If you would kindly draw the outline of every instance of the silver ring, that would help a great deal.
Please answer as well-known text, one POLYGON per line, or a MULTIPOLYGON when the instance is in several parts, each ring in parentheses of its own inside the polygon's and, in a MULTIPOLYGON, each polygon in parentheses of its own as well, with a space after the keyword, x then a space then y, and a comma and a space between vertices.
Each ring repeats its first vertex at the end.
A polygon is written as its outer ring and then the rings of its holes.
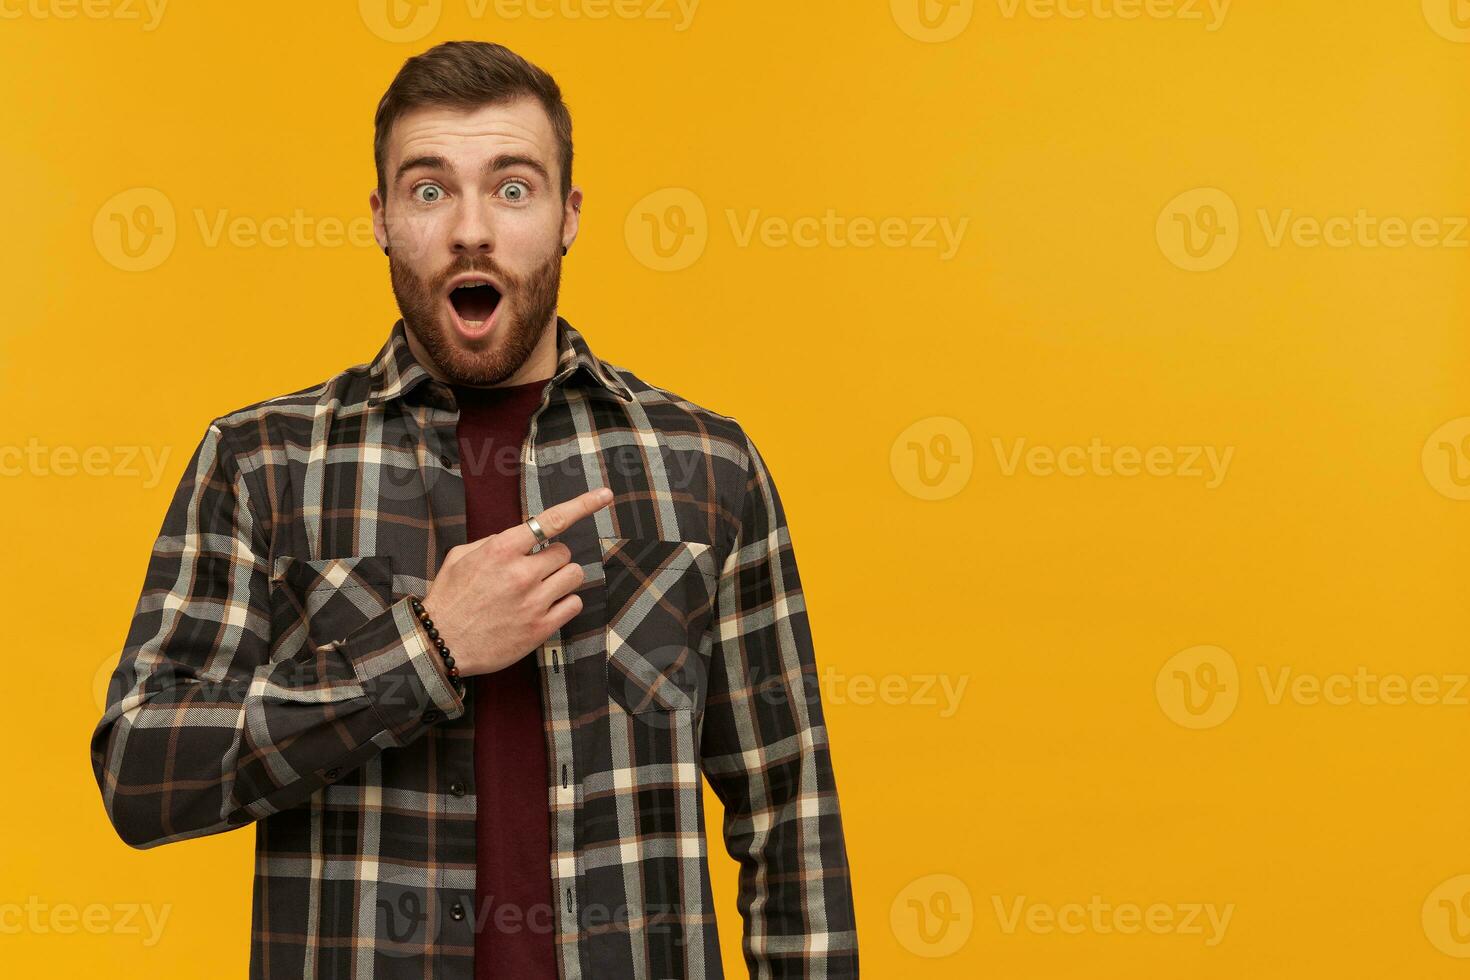
POLYGON ((525 522, 536 538, 536 542, 532 547, 529 553, 534 554, 545 548, 549 540, 534 515, 525 522))

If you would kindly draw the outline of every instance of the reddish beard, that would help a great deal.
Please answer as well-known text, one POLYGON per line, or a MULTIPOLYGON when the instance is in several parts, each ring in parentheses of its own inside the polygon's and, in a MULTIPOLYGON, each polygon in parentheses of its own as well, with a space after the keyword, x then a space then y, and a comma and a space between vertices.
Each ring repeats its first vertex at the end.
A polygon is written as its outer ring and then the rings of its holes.
POLYGON ((555 313, 558 299, 562 256, 554 250, 549 259, 523 277, 513 277, 487 257, 462 256, 429 283, 390 252, 389 259, 391 284, 406 327, 428 353, 438 370, 450 383, 482 386, 497 385, 513 375, 526 361, 555 313), (498 320, 488 349, 468 350, 458 340, 446 309, 445 288, 451 277, 469 272, 480 272, 494 277, 504 288, 494 315, 498 320))

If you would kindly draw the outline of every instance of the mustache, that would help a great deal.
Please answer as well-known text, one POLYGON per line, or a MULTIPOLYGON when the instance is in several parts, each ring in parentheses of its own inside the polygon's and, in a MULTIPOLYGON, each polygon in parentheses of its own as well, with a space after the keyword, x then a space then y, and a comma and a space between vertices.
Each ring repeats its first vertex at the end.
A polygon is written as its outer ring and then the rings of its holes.
POLYGON ((481 259, 462 257, 432 279, 434 291, 442 291, 452 277, 467 273, 479 273, 490 276, 509 289, 519 284, 519 280, 488 257, 481 259))

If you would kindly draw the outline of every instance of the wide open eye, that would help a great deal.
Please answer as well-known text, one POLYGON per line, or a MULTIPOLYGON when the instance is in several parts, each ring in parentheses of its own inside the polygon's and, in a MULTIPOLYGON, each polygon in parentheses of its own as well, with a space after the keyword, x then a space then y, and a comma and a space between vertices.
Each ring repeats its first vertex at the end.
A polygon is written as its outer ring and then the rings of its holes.
POLYGON ((504 192, 507 200, 514 202, 519 202, 525 199, 529 192, 529 190, 524 182, 517 181, 513 181, 505 185, 504 192))
POLYGON ((441 188, 434 184, 430 183, 426 183, 415 187, 411 193, 420 201, 424 203, 434 203, 442 198, 443 192, 441 188))

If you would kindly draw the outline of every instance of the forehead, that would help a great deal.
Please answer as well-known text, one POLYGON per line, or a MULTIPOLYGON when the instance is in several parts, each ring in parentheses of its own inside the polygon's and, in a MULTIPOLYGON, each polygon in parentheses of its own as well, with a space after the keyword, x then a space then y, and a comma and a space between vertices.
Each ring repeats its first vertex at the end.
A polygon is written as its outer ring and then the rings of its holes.
POLYGON ((483 105, 468 109, 434 106, 416 107, 398 117, 391 130, 386 153, 390 170, 407 158, 429 155, 446 157, 457 168, 476 171, 483 160, 500 153, 513 152, 536 157, 555 175, 557 166, 556 141, 549 117, 538 101, 528 95, 503 104, 483 105))

